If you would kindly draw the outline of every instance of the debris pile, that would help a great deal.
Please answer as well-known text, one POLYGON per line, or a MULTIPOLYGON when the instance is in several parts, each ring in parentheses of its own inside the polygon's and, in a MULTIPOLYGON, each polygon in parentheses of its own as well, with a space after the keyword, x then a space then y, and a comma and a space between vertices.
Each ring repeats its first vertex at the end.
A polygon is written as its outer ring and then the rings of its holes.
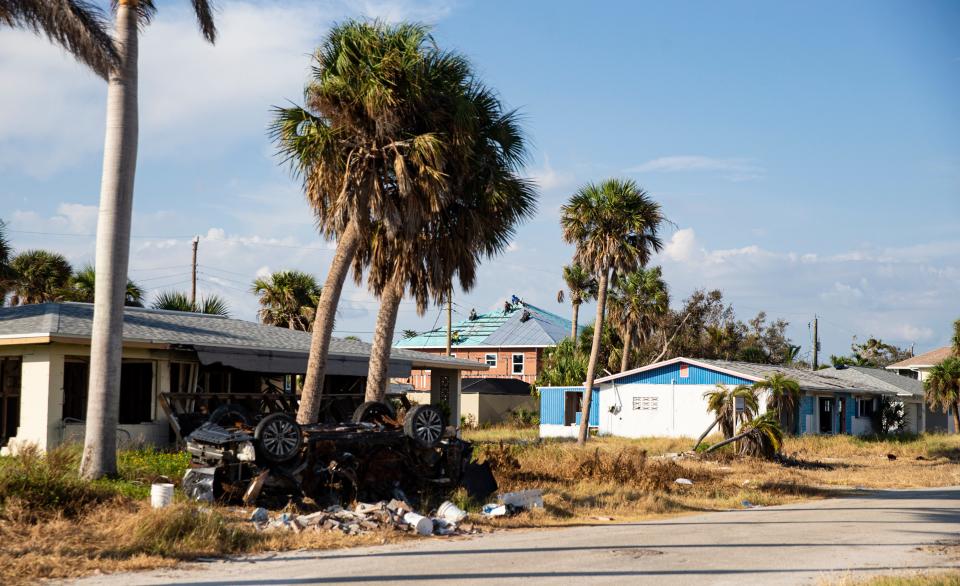
POLYGON ((466 515, 459 515, 461 522, 455 522, 443 517, 424 517, 416 513, 405 501, 395 499, 376 503, 359 503, 351 510, 336 505, 319 512, 303 515, 297 515, 285 512, 271 518, 265 508, 255 508, 249 519, 258 530, 291 530, 297 533, 307 530, 324 531, 338 531, 348 535, 357 535, 380 529, 389 529, 414 532, 423 535, 464 535, 480 533, 480 529, 469 523, 462 523, 466 515))

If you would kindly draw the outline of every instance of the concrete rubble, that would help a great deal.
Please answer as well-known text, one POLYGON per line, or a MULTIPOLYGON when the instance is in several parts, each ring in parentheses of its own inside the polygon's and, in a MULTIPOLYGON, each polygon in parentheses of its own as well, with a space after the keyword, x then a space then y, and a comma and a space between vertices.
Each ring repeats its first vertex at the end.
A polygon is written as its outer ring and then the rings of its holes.
MULTIPOLYGON (((398 531, 417 532, 417 528, 404 520, 406 513, 415 513, 410 505, 397 499, 375 503, 359 503, 351 510, 335 505, 324 510, 304 515, 298 515, 285 512, 270 518, 266 510, 261 508, 255 509, 249 519, 258 530, 289 530, 299 533, 306 530, 321 531, 338 531, 348 535, 357 535, 380 529, 392 529, 398 531)), ((482 531, 470 523, 455 523, 445 519, 435 517, 430 519, 433 525, 431 534, 444 536, 477 534, 482 531)))

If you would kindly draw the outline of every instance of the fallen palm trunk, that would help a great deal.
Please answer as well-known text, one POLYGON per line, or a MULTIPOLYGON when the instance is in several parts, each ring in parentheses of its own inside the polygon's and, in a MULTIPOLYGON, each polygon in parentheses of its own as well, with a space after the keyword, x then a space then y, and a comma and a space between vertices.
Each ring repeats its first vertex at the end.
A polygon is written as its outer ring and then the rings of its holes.
POLYGON ((720 421, 719 417, 713 421, 713 422, 699 437, 694 447, 693 448, 694 453, 709 434, 717 425, 720 421))

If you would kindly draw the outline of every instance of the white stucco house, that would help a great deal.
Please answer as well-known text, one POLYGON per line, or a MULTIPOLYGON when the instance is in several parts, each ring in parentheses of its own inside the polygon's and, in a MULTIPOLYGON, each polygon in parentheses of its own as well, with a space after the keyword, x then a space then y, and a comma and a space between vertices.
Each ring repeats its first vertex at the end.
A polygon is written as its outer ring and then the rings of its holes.
MULTIPOLYGON (((253 410, 264 400, 279 401, 293 409, 298 404, 294 378, 306 370, 311 334, 242 320, 192 313, 125 307, 123 335, 123 361, 120 385, 119 441, 168 445, 192 417, 202 418, 220 403, 247 403, 253 410)), ((0 308, 0 446, 6 449, 24 442, 46 449, 71 441, 83 441, 93 305, 80 303, 47 303, 0 308)), ((332 420, 347 420, 363 394, 371 347, 364 342, 333 339, 329 353, 322 415, 332 420)), ((393 348, 388 373, 390 377, 408 377, 412 369, 427 369, 433 372, 430 400, 449 405, 452 425, 459 423, 460 371, 478 369, 477 362, 393 348)))
MULTIPOLYGON (((865 434, 873 432, 872 417, 881 396, 904 402, 907 415, 906 432, 923 432, 927 417, 922 406, 922 390, 917 382, 878 369, 834 370, 811 371, 781 366, 719 360, 678 357, 596 380, 589 424, 599 433, 625 437, 698 437, 713 421, 713 415, 707 411, 707 402, 703 395, 719 384, 730 386, 750 385, 778 372, 796 380, 801 388, 801 399, 794 426, 801 434, 865 434)), ((571 437, 579 423, 579 407, 584 387, 541 388, 541 437, 571 437)), ((760 397, 761 412, 765 411, 767 397, 764 392, 760 397)))
MULTIPOLYGON (((950 345, 926 352, 887 366, 886 369, 904 377, 912 378, 921 382, 925 380, 933 367, 954 354, 950 345)), ((952 433, 957 433, 952 412, 948 414, 932 414, 943 428, 952 433), (944 422, 940 424, 938 415, 944 417, 944 422)))

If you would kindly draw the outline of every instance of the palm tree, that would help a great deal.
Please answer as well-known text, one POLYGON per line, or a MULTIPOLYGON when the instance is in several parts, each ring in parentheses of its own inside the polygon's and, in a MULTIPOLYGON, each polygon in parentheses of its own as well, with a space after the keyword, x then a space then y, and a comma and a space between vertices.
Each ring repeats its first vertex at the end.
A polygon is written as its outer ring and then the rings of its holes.
MULTIPOLYGON (((122 0, 115 3, 114 41, 119 57, 117 66, 110 71, 108 81, 105 141, 95 259, 97 288, 95 292, 89 375, 85 445, 80 468, 83 478, 95 479, 116 473, 116 431, 119 409, 119 388, 122 351, 123 309, 128 272, 133 196, 138 140, 138 39, 140 26, 149 23, 156 10, 153 0, 122 0)), ((216 37, 210 0, 191 0, 202 35, 212 44, 216 37)))
POLYGON ((417 331, 410 329, 404 329, 401 334, 402 339, 411 339, 416 337, 419 335, 417 331))
POLYGON ((713 390, 705 392, 703 396, 707 401, 707 410, 715 415, 715 421, 701 437, 701 441, 715 425, 719 425, 724 437, 728 438, 732 436, 738 422, 748 421, 754 417, 758 410, 759 406, 756 394, 752 388, 743 384, 730 389, 724 384, 717 384, 713 390), (744 404, 743 410, 735 413, 736 399, 742 399, 744 404))
MULTIPOLYGON (((584 301, 595 299, 597 294, 597 281, 590 273, 577 264, 572 264, 563 267, 563 278, 570 293, 570 299, 572 307, 572 317, 571 338, 577 339, 579 308, 584 301)), ((558 300, 562 302, 562 290, 558 296, 558 300)))
POLYGON ((295 175, 302 178, 305 193, 318 218, 318 226, 325 238, 337 240, 336 252, 321 293, 297 421, 306 424, 317 421, 334 318, 344 281, 361 243, 370 242, 376 229, 389 239, 401 234, 408 238, 418 233, 429 214, 439 212, 455 194, 448 188, 448 177, 443 171, 448 150, 456 151, 460 137, 436 132, 451 128, 449 120, 461 112, 463 93, 453 94, 447 88, 469 82, 469 65, 457 55, 439 50, 423 25, 349 21, 333 27, 313 58, 312 78, 305 95, 306 107, 277 108, 272 133, 281 153, 292 166, 295 175), (451 103, 451 94, 460 100, 451 103))
POLYGON ((278 271, 265 278, 258 278, 253 282, 252 289, 253 293, 259 296, 260 309, 257 316, 262 323, 302 331, 310 331, 313 325, 316 307, 321 294, 321 289, 313 275, 295 270, 278 271))
POLYGON ((107 31, 108 24, 103 13, 91 3, 81 0, 0 0, 0 25, 30 30, 36 34, 44 34, 51 41, 59 45, 106 80, 111 69, 119 63, 119 55, 107 31))
POLYGON ((450 179, 451 201, 425 223, 420 233, 411 238, 391 238, 382 231, 375 231, 372 246, 362 246, 355 263, 358 275, 360 266, 369 265, 368 283, 375 294, 381 295, 381 306, 375 330, 366 390, 366 400, 382 400, 386 391, 388 362, 399 302, 408 288, 422 314, 432 297, 439 304, 451 293, 453 279, 457 276, 462 290, 467 291, 473 286, 477 267, 483 258, 492 258, 508 246, 519 223, 534 213, 536 194, 531 183, 517 175, 526 157, 525 140, 518 123, 516 112, 505 110, 493 91, 474 81, 469 86, 450 88, 455 92, 464 92, 466 101, 448 134, 461 135, 459 152, 450 151, 443 171, 450 179))
POLYGON ((801 390, 797 381, 779 372, 770 373, 764 380, 754 383, 753 389, 769 391, 767 402, 767 410, 778 413, 781 428, 790 433, 795 433, 795 427, 794 414, 800 399, 801 390))
MULTIPOLYGON (((72 301, 92 303, 95 297, 95 270, 93 265, 88 264, 74 274, 69 281, 67 297, 72 301)), ((128 278, 125 293, 124 305, 128 307, 143 307, 144 292, 140 286, 128 278)))
POLYGON ((72 267, 63 255, 43 250, 29 250, 16 255, 9 264, 13 275, 11 304, 16 305, 34 304, 62 300, 67 292, 67 286, 72 273, 72 267))
POLYGON ((623 273, 645 266, 652 254, 663 247, 658 231, 664 218, 659 204, 655 202, 632 180, 611 179, 599 184, 586 184, 561 209, 561 222, 564 240, 576 246, 574 261, 598 277, 597 310, 594 335, 586 381, 578 443, 585 444, 588 435, 589 411, 603 324, 607 293, 611 270, 623 273))
POLYGON ((958 319, 954 322, 953 327, 954 329, 951 341, 953 355, 960 358, 960 319, 958 319))
POLYGON ((666 284, 662 277, 662 270, 660 266, 649 269, 639 269, 618 276, 609 298, 611 320, 618 324, 623 338, 623 348, 621 357, 620 372, 627 371, 632 343, 636 335, 642 344, 647 341, 656 324, 669 311, 669 296, 666 284))
POLYGON ((931 369, 923 382, 926 400, 931 408, 939 408, 945 413, 952 411, 955 427, 955 432, 960 433, 960 357, 948 357, 931 369))
POLYGON ((6 225, 4 221, 0 218, 0 306, 4 305, 6 296, 8 289, 12 284, 14 279, 14 274, 10 264, 10 258, 12 253, 12 249, 6 237, 5 229, 6 225))
POLYGON ((187 293, 179 291, 164 291, 159 293, 152 303, 151 308, 155 309, 188 312, 229 317, 229 306, 223 298, 216 295, 205 296, 195 303, 191 303, 187 293))
POLYGON ((775 414, 768 412, 743 423, 738 431, 737 435, 728 438, 709 447, 705 452, 710 452, 734 442, 740 442, 739 454, 741 455, 773 459, 781 450, 783 443, 783 434, 775 414))

